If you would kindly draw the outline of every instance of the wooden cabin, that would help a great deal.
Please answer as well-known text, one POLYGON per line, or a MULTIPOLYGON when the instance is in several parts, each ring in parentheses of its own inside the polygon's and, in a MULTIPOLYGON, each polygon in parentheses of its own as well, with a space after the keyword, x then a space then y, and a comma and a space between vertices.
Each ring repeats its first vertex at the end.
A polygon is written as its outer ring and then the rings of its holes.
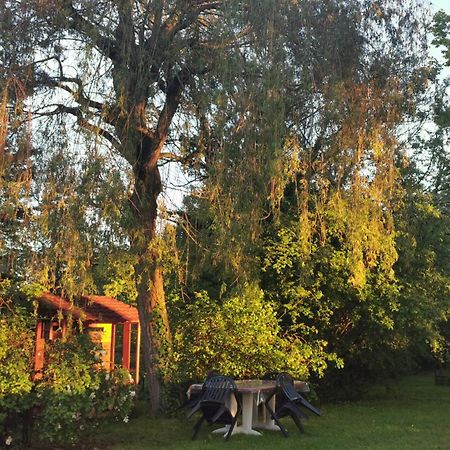
POLYGON ((137 309, 114 298, 103 296, 83 296, 74 304, 60 297, 50 293, 44 293, 37 299, 38 305, 38 318, 36 328, 36 342, 34 367, 37 375, 45 363, 44 358, 45 342, 64 337, 67 332, 67 322, 69 318, 75 323, 80 321, 84 324, 81 331, 89 333, 93 341, 103 349, 99 353, 104 368, 109 371, 113 370, 115 366, 119 365, 127 369, 132 375, 135 383, 139 383, 140 349, 140 329, 137 309))

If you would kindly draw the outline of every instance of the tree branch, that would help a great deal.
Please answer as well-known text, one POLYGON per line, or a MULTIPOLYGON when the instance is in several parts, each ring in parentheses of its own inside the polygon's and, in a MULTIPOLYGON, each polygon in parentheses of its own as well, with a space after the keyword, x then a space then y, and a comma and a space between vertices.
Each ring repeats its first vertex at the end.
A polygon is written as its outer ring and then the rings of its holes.
POLYGON ((98 101, 93 100, 87 96, 85 94, 83 90, 83 84, 81 79, 77 77, 67 77, 62 74, 57 78, 54 78, 42 71, 36 81, 38 85, 53 88, 58 88, 64 90, 69 93, 72 97, 79 105, 97 110, 100 114, 101 119, 105 122, 111 125, 115 125, 116 122, 119 115, 119 109, 113 105, 108 105, 98 101), (74 89, 63 83, 72 83, 77 85, 77 89, 74 89))
POLYGON ((196 150, 184 156, 178 155, 174 153, 170 152, 161 152, 159 156, 160 159, 165 159, 165 160, 178 162, 182 164, 185 164, 193 159, 198 155, 202 153, 200 150, 196 150))
POLYGON ((168 39, 171 40, 178 32, 183 30, 187 28, 200 18, 198 17, 204 12, 208 10, 216 10, 221 8, 223 1, 208 1, 206 2, 194 2, 194 4, 197 3, 194 7, 187 11, 183 14, 174 15, 166 20, 163 26, 163 31, 168 39))
POLYGON ((51 116, 59 114, 69 114, 77 118, 77 124, 83 128, 92 132, 97 135, 102 137, 109 141, 116 149, 121 150, 121 144, 116 138, 113 134, 97 125, 95 125, 90 122, 84 117, 83 112, 79 106, 75 107, 71 107, 66 105, 60 104, 55 104, 55 110, 39 113, 39 116, 51 116))
POLYGON ((116 43, 114 39, 101 35, 97 26, 90 22, 77 11, 73 5, 72 1, 66 1, 66 5, 68 9, 68 24, 70 28, 88 37, 90 40, 101 53, 112 61, 116 62, 119 55, 116 43))
POLYGON ((152 139, 156 144, 150 153, 148 164, 156 166, 157 162, 160 157, 160 153, 165 143, 173 117, 179 105, 184 87, 191 77, 190 72, 186 67, 178 72, 168 85, 165 104, 160 114, 156 128, 152 135, 152 139))
POLYGON ((121 151, 121 144, 111 133, 104 129, 98 126, 91 123, 83 118, 78 118, 77 123, 82 127, 108 140, 117 150, 121 151))

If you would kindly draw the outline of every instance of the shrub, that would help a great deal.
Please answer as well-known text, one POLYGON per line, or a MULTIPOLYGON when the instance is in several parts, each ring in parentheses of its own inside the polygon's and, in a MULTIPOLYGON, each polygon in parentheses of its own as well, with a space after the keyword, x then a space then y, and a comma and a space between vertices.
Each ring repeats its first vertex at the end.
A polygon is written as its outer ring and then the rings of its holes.
POLYGON ((262 291, 254 285, 247 285, 241 290, 227 298, 220 304, 210 299, 205 292, 198 293, 190 304, 178 310, 178 320, 174 335, 174 370, 171 374, 171 378, 179 382, 202 378, 212 369, 240 378, 261 377, 265 372, 287 370, 295 376, 307 379, 310 372, 322 373, 328 360, 336 360, 335 356, 326 352, 326 342, 318 341, 311 344, 300 341, 293 336, 283 335, 274 308, 270 302, 266 301, 262 291))
POLYGON ((0 428, 0 446, 14 447, 20 440, 25 446, 30 431, 34 431, 34 437, 44 442, 61 443, 75 443, 89 430, 98 425, 101 420, 119 420, 128 421, 128 416, 134 403, 135 387, 131 382, 130 374, 124 369, 118 369, 110 374, 99 368, 95 347, 87 335, 72 335, 63 340, 49 342, 46 346, 46 362, 40 379, 34 379, 33 365, 35 325, 32 315, 4 301, 0 305, 0 428))
POLYGON ((29 321, 23 311, 18 310, 11 314, 10 306, 3 302, 0 306, 0 428, 0 444, 11 442, 16 426, 22 423, 22 417, 31 407, 33 403, 33 384, 31 376, 34 335, 29 326, 29 321))
POLYGON ((37 382, 36 387, 39 409, 39 416, 35 426, 39 437, 52 442, 77 442, 80 437, 91 429, 97 426, 100 420, 109 419, 122 420, 126 421, 132 407, 135 393, 129 373, 123 369, 117 369, 111 374, 103 370, 99 370, 96 355, 96 349, 87 335, 75 335, 64 341, 55 341, 49 348, 43 378, 37 382))

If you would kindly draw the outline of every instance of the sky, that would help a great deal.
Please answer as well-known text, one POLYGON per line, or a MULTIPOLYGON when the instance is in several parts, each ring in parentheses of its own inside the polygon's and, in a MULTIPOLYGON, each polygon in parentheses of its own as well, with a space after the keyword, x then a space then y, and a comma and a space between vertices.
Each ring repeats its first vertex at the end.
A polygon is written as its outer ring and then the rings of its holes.
POLYGON ((432 3, 436 10, 438 10, 442 9, 448 13, 450 13, 450 0, 432 0, 432 3))

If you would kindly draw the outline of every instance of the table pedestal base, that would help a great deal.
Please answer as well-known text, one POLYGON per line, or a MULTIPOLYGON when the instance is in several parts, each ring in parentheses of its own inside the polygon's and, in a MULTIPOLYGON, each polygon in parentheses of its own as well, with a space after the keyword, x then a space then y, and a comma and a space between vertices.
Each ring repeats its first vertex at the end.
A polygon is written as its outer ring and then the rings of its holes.
MULTIPOLYGON (((246 392, 242 394, 242 424, 234 427, 232 434, 243 434, 257 436, 261 436, 262 434, 252 428, 254 395, 250 392, 246 392)), ((213 433, 221 433, 226 434, 230 428, 228 424, 227 426, 213 431, 213 433)))
POLYGON ((271 431, 280 431, 280 429, 272 420, 271 422, 273 423, 262 423, 254 425, 255 428, 271 431))
MULTIPOLYGON (((272 431, 280 431, 280 428, 278 427, 273 419, 271 419, 270 414, 266 407, 264 403, 260 403, 254 410, 253 421, 253 427, 255 428, 267 430, 272 431)), ((271 399, 269 403, 270 407, 275 411, 275 394, 271 399)))
MULTIPOLYGON (((263 434, 256 430, 242 426, 242 425, 238 426, 236 425, 233 430, 232 435, 237 434, 243 434, 255 436, 260 436, 263 434)), ((229 429, 229 425, 226 426, 211 432, 217 434, 222 434, 226 435, 227 434, 229 429)))

